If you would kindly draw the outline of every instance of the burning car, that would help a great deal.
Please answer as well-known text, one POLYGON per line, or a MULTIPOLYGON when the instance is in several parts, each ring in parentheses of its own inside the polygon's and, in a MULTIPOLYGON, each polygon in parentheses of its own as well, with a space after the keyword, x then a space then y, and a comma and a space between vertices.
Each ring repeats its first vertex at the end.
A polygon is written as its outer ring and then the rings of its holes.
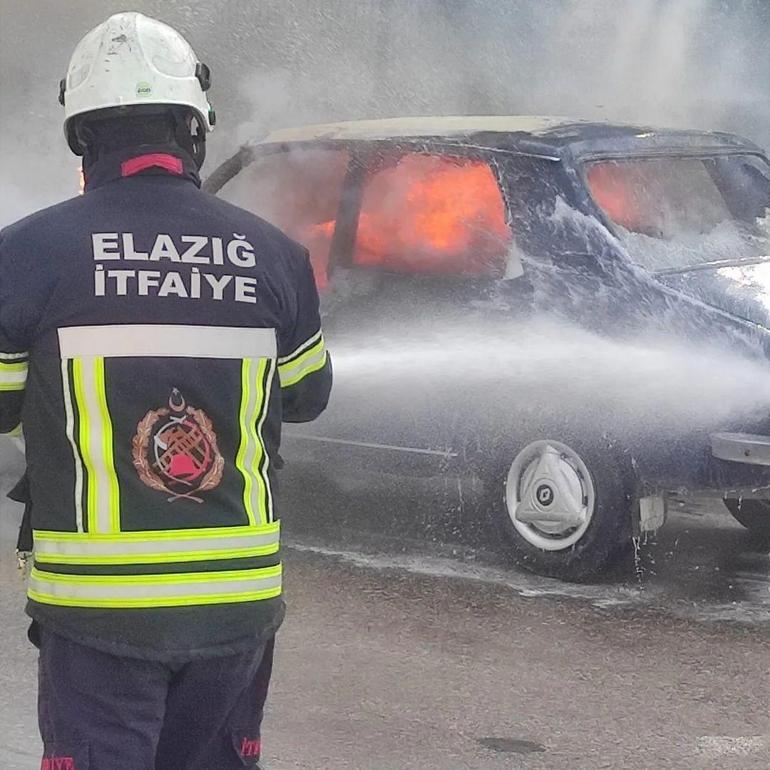
POLYGON ((710 490, 746 528, 770 533, 770 435, 753 385, 738 405, 725 404, 736 391, 728 377, 748 366, 763 383, 770 344, 770 165, 760 148, 737 136, 711 132, 661 130, 549 118, 507 117, 446 117, 368 121, 282 130, 243 148, 209 177, 207 189, 268 219, 308 248, 322 297, 325 329, 336 363, 336 390, 328 413, 313 426, 287 430, 283 450, 289 461, 321 464, 327 477, 339 467, 385 473, 396 485, 399 476, 470 476, 483 481, 487 501, 472 514, 485 526, 495 524, 514 560, 542 574, 580 580, 611 565, 638 534, 663 524, 668 495, 686 490, 710 490), (684 361, 695 374, 686 385, 692 392, 671 400, 655 384, 684 361), (700 349, 720 351, 716 379, 697 364, 700 349), (633 370, 622 356, 631 349, 633 361, 651 361, 663 350, 666 367, 633 370), (710 400, 699 402, 706 379, 713 386, 710 400))

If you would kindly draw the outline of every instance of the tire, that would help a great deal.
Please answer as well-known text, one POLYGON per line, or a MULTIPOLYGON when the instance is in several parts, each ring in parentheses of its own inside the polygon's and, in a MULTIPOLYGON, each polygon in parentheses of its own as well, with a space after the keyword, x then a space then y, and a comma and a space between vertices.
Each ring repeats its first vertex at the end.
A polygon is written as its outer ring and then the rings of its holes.
POLYGON ((763 540, 770 540, 770 501, 766 500, 727 498, 723 501, 734 518, 754 536, 763 540))
POLYGON ((487 506, 514 562, 537 574, 573 582, 583 581, 604 571, 619 560, 631 546, 634 476, 629 463, 610 446, 594 446, 587 442, 563 437, 558 440, 546 437, 528 443, 498 459, 493 479, 488 479, 487 506), (541 513, 552 516, 574 516, 575 521, 539 521, 534 518, 541 513))

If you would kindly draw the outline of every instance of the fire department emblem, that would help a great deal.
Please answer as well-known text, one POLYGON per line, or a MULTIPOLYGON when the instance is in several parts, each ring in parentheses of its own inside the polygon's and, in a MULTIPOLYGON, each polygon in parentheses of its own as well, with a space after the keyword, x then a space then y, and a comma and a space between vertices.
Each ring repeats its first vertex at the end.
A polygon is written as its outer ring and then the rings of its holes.
POLYGON ((142 482, 149 487, 169 495, 169 502, 185 499, 203 503, 200 493, 216 488, 221 483, 224 467, 224 459, 218 449, 217 438, 211 421, 203 411, 188 405, 180 392, 174 388, 167 407, 149 411, 137 426, 137 432, 133 440, 133 463, 142 482))

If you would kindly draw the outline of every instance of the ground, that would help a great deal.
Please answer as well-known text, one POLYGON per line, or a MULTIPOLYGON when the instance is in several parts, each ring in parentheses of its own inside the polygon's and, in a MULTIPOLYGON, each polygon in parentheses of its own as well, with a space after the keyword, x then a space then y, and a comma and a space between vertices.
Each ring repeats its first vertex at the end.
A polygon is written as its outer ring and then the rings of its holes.
MULTIPOLYGON (((749 770, 770 767, 770 716, 768 712, 770 632, 768 555, 752 546, 742 530, 713 503, 681 509, 643 554, 640 575, 617 575, 600 585, 570 586, 520 573, 481 555, 407 552, 385 546, 333 547, 327 538, 295 537, 287 553, 289 617, 280 635, 277 668, 265 731, 267 766, 273 770, 332 768, 336 770, 543 770, 621 768, 625 770, 749 770)), ((18 512, 7 505, 0 509, 0 643, 3 647, 0 764, 4 770, 31 770, 40 766, 35 721, 35 652, 25 641, 22 587, 12 557, 13 524, 18 512)))

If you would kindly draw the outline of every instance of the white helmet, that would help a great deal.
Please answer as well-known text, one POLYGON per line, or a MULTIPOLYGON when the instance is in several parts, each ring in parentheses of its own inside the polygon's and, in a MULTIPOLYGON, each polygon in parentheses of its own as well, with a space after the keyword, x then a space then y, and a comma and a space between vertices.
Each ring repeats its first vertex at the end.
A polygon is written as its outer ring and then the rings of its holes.
POLYGON ((216 116, 206 96, 210 83, 210 69, 198 60, 192 48, 182 35, 168 25, 135 12, 127 12, 114 15, 86 35, 77 46, 72 56, 66 77, 60 84, 60 102, 65 108, 65 134, 73 151, 81 154, 72 119, 87 112, 128 106, 169 105, 188 107, 194 112, 203 131, 211 131, 216 121, 216 116))

